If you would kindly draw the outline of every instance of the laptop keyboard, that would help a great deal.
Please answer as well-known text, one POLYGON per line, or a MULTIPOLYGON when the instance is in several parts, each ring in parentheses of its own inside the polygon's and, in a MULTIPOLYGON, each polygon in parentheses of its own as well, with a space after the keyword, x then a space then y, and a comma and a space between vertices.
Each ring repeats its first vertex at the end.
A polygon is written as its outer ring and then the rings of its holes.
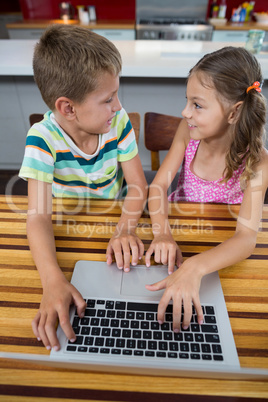
POLYGON ((175 333, 172 329, 172 305, 168 305, 165 316, 165 321, 161 326, 157 321, 157 313, 158 303, 141 303, 126 301, 88 299, 84 318, 80 319, 76 312, 72 324, 76 337, 75 343, 67 342, 66 349, 67 353, 95 354, 108 355, 135 356, 157 358, 179 359, 199 361, 223 361, 222 349, 219 336, 214 307, 206 305, 202 307, 204 315, 204 324, 198 325, 194 305, 192 318, 189 329, 175 333))

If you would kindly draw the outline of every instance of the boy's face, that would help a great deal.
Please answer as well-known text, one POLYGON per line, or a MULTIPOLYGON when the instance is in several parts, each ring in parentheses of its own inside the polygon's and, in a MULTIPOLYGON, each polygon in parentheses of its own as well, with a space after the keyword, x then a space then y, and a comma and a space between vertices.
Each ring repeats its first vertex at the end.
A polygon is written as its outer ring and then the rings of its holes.
POLYGON ((119 77, 106 72, 100 76, 97 88, 93 92, 89 93, 83 102, 78 104, 75 102, 74 107, 76 114, 77 130, 82 134, 101 134, 109 132, 111 127, 112 121, 115 116, 116 112, 120 110, 122 106, 118 98, 119 82, 119 77))

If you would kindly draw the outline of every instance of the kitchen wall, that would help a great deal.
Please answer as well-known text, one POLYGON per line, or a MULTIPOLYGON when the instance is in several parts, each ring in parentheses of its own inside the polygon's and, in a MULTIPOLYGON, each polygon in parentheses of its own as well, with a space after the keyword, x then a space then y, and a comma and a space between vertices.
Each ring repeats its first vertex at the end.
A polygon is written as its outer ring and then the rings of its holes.
MULTIPOLYGON (((7 1, 0 1, 0 13, 22 11, 24 19, 55 19, 59 18, 59 9, 58 5, 61 0, 11 0, 7 1)), ((71 0, 71 2, 75 7, 78 5, 95 5, 98 19, 122 20, 124 19, 135 20, 135 0, 71 0)), ((244 0, 226 0, 227 4, 227 18, 229 19, 231 15, 232 9, 238 7, 244 0)), ((268 11, 268 4, 267 0, 255 0, 255 11, 268 11)), ((209 11, 212 0, 208 0, 208 11, 207 15, 209 15, 209 11)), ((180 5, 186 4, 184 0, 177 0, 180 5)), ((146 0, 144 0, 144 4, 146 4, 146 0)))
MULTIPOLYGON (((108 19, 111 20, 135 20, 135 0, 72 0, 71 3, 75 8, 79 5, 94 5, 96 8, 97 19, 102 20, 108 19)), ((59 6, 60 0, 19 0, 24 19, 55 19, 59 18, 59 6)))
POLYGON ((4 0, 0 1, 0 14, 5 13, 15 13, 20 12, 20 5, 19 0, 13 0, 3 1, 4 0))

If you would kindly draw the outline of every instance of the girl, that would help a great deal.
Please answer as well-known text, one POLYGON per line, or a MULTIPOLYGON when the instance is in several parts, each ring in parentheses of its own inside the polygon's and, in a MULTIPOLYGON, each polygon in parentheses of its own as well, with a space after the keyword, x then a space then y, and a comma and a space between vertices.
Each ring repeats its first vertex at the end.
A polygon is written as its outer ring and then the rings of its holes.
POLYGON ((187 101, 186 106, 182 113, 183 119, 174 138, 173 143, 150 188, 149 197, 149 206, 154 238, 145 256, 146 265, 150 267, 150 258, 153 253, 155 262, 167 264, 170 276, 159 282, 145 287, 152 291, 166 288, 158 306, 158 321, 162 324, 167 304, 173 299, 173 330, 177 333, 180 329, 182 303, 184 307, 183 329, 187 329, 190 323, 193 303, 195 307, 199 324, 203 324, 203 314, 199 298, 199 290, 202 277, 207 274, 236 263, 248 257, 254 249, 265 193, 268 183, 268 153, 262 144, 265 129, 266 109, 265 99, 261 93, 262 74, 259 63, 253 55, 243 48, 226 47, 215 52, 205 55, 191 70, 188 78, 186 95, 187 101), (212 202, 234 204, 241 204, 235 235, 214 248, 192 257, 183 262, 179 247, 173 239, 168 223, 168 201, 212 202), (161 196, 166 193, 182 162, 182 166, 177 189, 169 198, 161 196), (180 268, 173 273, 175 263, 180 268))

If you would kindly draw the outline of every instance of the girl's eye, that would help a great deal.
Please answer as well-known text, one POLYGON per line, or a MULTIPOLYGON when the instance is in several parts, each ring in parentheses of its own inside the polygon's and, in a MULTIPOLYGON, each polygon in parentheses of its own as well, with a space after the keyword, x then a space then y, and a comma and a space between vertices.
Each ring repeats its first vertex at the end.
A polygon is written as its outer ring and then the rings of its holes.
POLYGON ((107 103, 111 103, 113 99, 114 98, 110 98, 105 102, 107 103))

